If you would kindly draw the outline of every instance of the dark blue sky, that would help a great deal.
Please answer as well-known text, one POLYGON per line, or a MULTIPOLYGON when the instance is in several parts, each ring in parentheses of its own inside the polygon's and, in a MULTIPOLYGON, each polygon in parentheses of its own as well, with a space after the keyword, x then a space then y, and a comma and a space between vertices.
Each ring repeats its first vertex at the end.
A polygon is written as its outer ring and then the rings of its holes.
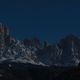
POLYGON ((78 37, 80 34, 80 1, 74 0, 0 0, 0 21, 6 23, 7 23, 12 35, 16 38, 18 39, 22 39, 36 36, 37 37, 41 39, 42 40, 48 40, 50 42, 54 42, 59 40, 63 37, 71 33, 76 34, 78 37))

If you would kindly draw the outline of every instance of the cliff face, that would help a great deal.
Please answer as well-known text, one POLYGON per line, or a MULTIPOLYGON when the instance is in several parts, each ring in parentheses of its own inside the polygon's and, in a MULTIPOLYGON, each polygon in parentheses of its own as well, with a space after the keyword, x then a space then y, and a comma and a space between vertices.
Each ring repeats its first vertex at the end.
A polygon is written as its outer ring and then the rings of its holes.
POLYGON ((0 55, 1 53, 0 58, 4 52, 6 47, 10 44, 10 38, 9 29, 8 31, 7 26, 1 23, 0 24, 0 55))

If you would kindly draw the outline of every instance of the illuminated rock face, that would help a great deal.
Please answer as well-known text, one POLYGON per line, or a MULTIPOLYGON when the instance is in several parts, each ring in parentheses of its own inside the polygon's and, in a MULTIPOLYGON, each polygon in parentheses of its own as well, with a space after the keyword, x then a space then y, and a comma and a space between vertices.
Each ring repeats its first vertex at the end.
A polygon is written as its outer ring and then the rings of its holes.
MULTIPOLYGON (((0 24, 0 54, 4 54, 3 53, 4 51, 6 46, 9 45, 10 41, 9 29, 8 31, 7 26, 1 23, 0 24)), ((1 56, 2 55, 0 55, 0 56, 1 56)))

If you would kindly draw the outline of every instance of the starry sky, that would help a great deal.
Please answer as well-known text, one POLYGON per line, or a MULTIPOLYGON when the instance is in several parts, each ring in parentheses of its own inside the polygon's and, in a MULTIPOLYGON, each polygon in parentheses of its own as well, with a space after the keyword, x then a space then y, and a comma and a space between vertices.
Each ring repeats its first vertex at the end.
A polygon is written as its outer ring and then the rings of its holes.
POLYGON ((78 0, 0 0, 0 22, 2 22, 8 25, 8 27, 12 36, 16 38, 21 40, 25 38, 30 38, 37 37, 41 40, 48 40, 46 41, 53 43, 51 42, 55 42, 59 40, 67 35, 72 34, 76 34, 74 35, 80 36, 80 1, 78 0))

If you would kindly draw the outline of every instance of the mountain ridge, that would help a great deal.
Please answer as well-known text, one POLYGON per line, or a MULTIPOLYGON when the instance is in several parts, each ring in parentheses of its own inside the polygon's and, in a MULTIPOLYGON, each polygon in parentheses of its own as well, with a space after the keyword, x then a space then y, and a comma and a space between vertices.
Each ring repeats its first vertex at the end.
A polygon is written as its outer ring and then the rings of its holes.
POLYGON ((10 33, 6 26, 2 24, 0 24, 0 62, 7 61, 9 61, 21 63, 30 63, 35 65, 50 66, 54 65, 59 66, 77 66, 80 62, 80 38, 76 37, 77 36, 70 34, 72 35, 69 35, 63 39, 59 41, 61 42, 54 44, 51 45, 46 42, 47 41, 42 42, 38 39, 37 38, 29 39, 24 39, 23 41, 17 40, 11 37, 10 33))

